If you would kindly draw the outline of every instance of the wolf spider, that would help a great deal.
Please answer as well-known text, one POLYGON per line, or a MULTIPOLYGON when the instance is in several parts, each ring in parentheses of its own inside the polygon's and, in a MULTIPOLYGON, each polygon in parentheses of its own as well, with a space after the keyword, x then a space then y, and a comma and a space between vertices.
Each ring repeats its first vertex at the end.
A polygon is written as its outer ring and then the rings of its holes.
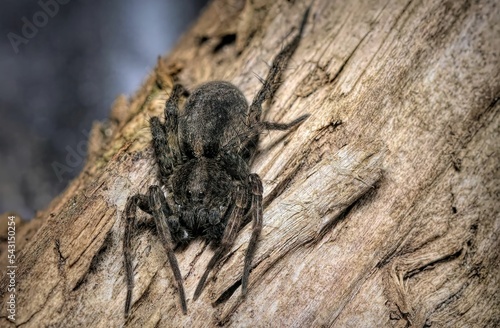
POLYGON ((262 103, 272 98, 279 86, 282 73, 299 44, 309 13, 308 8, 303 17, 298 33, 277 55, 263 84, 250 106, 241 91, 229 82, 215 81, 202 84, 189 95, 181 115, 178 106, 180 98, 186 91, 180 84, 175 85, 165 107, 163 124, 157 116, 150 119, 152 143, 159 170, 160 183, 166 188, 165 194, 158 185, 150 186, 147 194, 136 194, 128 198, 124 213, 126 224, 123 247, 127 287, 125 317, 130 312, 134 277, 131 255, 131 236, 136 216, 136 207, 153 216, 157 232, 165 250, 176 281, 183 313, 188 313, 182 277, 173 249, 176 244, 187 244, 191 240, 200 236, 215 247, 215 252, 197 286, 193 300, 200 296, 210 271, 217 265, 233 244, 247 214, 253 219, 252 233, 246 253, 241 281, 242 295, 246 295, 252 260, 262 226, 262 182, 258 175, 250 172, 249 165, 256 152, 259 134, 265 130, 287 130, 303 122, 310 115, 304 115, 288 123, 261 121, 262 103))

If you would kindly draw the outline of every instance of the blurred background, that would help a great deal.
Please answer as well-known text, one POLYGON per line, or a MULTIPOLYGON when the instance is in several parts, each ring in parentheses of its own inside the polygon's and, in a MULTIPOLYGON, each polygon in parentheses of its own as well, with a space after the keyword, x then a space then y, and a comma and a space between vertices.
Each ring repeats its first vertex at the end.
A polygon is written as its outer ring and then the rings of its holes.
POLYGON ((60 193, 81 170, 84 160, 78 158, 78 152, 85 143, 93 121, 105 119, 115 98, 122 93, 129 95, 135 91, 155 65, 158 55, 168 52, 182 33, 192 24, 209 0, 116 0, 100 1, 66 0, 3 0, 0 12, 0 29, 2 36, 0 48, 0 213, 15 212, 25 219, 33 218, 36 210, 43 209, 53 197, 60 193))

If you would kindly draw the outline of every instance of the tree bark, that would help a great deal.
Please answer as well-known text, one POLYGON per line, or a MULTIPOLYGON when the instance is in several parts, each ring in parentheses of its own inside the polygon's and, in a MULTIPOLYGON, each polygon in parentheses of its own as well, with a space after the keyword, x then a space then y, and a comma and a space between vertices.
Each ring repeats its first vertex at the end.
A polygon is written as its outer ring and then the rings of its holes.
MULTIPOLYGON (((245 252, 251 232, 251 224, 244 227, 223 264, 212 274, 200 299, 193 303, 191 295, 213 252, 201 241, 195 240, 185 249, 176 251, 188 298, 188 315, 182 314, 172 273, 158 237, 149 224, 138 224, 133 240, 135 284, 130 318, 124 319, 126 285, 123 264, 124 205, 127 197, 157 182, 157 169, 150 144, 148 117, 160 115, 173 83, 178 80, 190 89, 202 82, 219 79, 233 81, 250 101, 261 85, 257 76, 266 76, 268 65, 296 29, 309 1, 223 0, 213 2, 170 54, 163 58, 133 98, 118 97, 107 123, 96 123, 90 137, 87 163, 81 175, 34 220, 17 231, 16 290, 16 325, 28 327, 59 326, 203 327, 220 325, 234 327, 409 327, 494 327, 500 323, 499 268, 499 180, 500 10, 497 1, 314 1, 304 35, 274 99, 265 113, 266 120, 287 121, 309 112, 312 116, 292 133, 274 132, 262 135, 259 154, 251 169, 264 179, 265 201, 264 226, 253 262, 248 295, 243 301, 239 290, 245 252), (42 225, 32 238, 34 226, 42 225)), ((0 284, 2 304, 0 326, 7 326, 8 277, 4 275, 0 284)), ((152 222, 143 212, 137 217, 140 222, 152 222)), ((2 269, 7 266, 2 252, 2 269)))

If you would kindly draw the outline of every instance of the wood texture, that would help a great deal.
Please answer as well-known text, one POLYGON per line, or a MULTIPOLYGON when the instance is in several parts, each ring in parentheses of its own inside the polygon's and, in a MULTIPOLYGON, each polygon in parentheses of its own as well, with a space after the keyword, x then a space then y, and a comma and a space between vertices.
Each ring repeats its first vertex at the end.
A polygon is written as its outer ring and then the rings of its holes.
MULTIPOLYGON (((306 31, 279 90, 264 116, 269 120, 288 121, 306 112, 313 115, 291 134, 273 132, 262 136, 259 155, 252 168, 264 181, 265 199, 264 226, 254 261, 247 299, 241 300, 239 285, 251 226, 244 227, 224 264, 212 275, 200 299, 192 303, 192 294, 212 252, 200 241, 193 241, 187 249, 176 251, 188 296, 188 315, 182 315, 173 277, 160 242, 148 222, 153 220, 142 213, 133 239, 135 283, 131 316, 126 322, 123 315, 126 290, 122 244, 124 223, 121 217, 127 197, 156 183, 156 167, 149 142, 148 117, 160 114, 175 79, 190 88, 204 81, 219 79, 233 81, 250 100, 261 85, 255 75, 265 76, 271 61, 298 24, 309 2, 297 1, 214 1, 170 54, 160 59, 156 68, 133 98, 118 97, 107 122, 95 124, 89 143, 89 156, 83 173, 45 210, 40 212, 34 224, 44 223, 18 254, 17 285, 17 324, 26 327, 59 326, 201 327, 214 326, 245 327, 496 327, 500 321, 499 269, 500 197, 499 150, 500 110, 500 9, 497 1, 314 1, 306 31)), ((0 295, 5 305, 7 278, 1 278, 0 295)), ((2 306, 0 326, 9 325, 2 306)))

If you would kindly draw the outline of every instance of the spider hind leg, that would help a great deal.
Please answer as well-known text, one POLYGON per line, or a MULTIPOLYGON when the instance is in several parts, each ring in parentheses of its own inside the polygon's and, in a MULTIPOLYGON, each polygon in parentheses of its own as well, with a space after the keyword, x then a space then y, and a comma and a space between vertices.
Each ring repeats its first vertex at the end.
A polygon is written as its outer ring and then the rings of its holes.
POLYGON ((269 99, 272 99, 274 95, 281 83, 283 71, 285 70, 291 58, 298 46, 302 36, 309 13, 310 9, 309 7, 304 14, 297 34, 278 54, 273 61, 267 76, 261 88, 253 100, 249 108, 247 120, 247 125, 252 126, 257 123, 260 122, 263 102, 269 99))

